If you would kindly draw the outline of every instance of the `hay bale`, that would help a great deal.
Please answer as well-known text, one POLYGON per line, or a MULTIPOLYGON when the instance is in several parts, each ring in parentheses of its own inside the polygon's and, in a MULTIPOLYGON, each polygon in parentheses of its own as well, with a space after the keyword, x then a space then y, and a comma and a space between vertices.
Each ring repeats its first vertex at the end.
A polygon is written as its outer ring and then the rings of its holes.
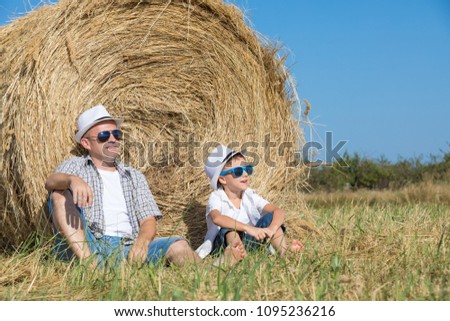
POLYGON ((284 186, 301 175, 303 169, 289 167, 299 140, 298 125, 293 119, 291 110, 295 103, 290 92, 283 60, 276 58, 277 49, 267 43, 245 24, 242 13, 235 7, 216 0, 157 1, 127 0, 118 1, 106 0, 84 1, 62 0, 55 5, 43 7, 0 29, 0 51, 2 55, 2 83, 6 85, 2 107, 2 153, 3 172, 1 184, 7 193, 2 199, 4 227, 1 232, 0 241, 18 244, 33 230, 42 228, 40 222, 44 222, 46 193, 43 182, 61 161, 80 151, 73 138, 76 127, 76 116, 97 103, 103 103, 113 115, 123 117, 125 137, 123 160, 142 171, 146 175, 155 198, 165 217, 158 227, 160 235, 184 234, 196 245, 202 240, 204 231, 204 206, 210 191, 202 168, 210 146, 218 142, 248 148, 258 160, 252 184, 264 197, 275 200, 284 186), (268 139, 274 146, 265 146, 268 139), (280 145, 283 153, 278 153, 280 145))

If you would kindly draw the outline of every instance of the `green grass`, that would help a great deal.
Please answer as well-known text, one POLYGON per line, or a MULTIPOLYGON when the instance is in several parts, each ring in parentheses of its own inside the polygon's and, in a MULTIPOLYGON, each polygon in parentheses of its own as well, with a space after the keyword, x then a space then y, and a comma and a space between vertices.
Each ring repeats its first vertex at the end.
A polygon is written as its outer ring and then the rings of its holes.
MULTIPOLYGON (((449 219, 450 205, 435 203, 413 203, 353 202, 348 199, 336 205, 323 205, 309 208, 310 220, 314 221, 319 233, 305 232, 302 238, 306 248, 302 254, 283 257, 268 256, 264 253, 256 253, 249 256, 233 268, 226 270, 212 266, 212 259, 207 259, 199 266, 171 267, 157 266, 131 267, 125 264, 113 271, 90 270, 77 262, 63 263, 56 261, 48 254, 51 244, 44 239, 24 245, 17 253, 0 255, 0 299, 5 300, 272 300, 450 300, 450 255, 449 251, 450 231, 449 219)), ((305 208, 289 208, 290 212, 304 212, 305 208)))

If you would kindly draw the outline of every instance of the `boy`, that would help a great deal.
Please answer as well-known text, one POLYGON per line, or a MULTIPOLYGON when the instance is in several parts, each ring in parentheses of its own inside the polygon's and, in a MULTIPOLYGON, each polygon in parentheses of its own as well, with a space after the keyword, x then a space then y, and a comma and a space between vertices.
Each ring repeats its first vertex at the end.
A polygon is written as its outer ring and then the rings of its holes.
POLYGON ((285 228, 283 224, 285 216, 284 211, 264 199, 253 190, 249 188, 250 178, 254 171, 253 166, 246 162, 243 152, 234 151, 223 145, 219 145, 210 154, 205 165, 205 172, 210 180, 210 185, 213 190, 209 198, 206 213, 207 226, 208 230, 204 242, 196 251, 202 259, 211 253, 227 249, 231 246, 236 247, 238 243, 243 244, 241 253, 233 252, 234 256, 233 264, 245 257, 248 251, 253 250, 259 246, 268 243, 280 254, 284 255, 288 249, 293 252, 303 251, 302 243, 294 239, 288 247, 284 233, 285 228))

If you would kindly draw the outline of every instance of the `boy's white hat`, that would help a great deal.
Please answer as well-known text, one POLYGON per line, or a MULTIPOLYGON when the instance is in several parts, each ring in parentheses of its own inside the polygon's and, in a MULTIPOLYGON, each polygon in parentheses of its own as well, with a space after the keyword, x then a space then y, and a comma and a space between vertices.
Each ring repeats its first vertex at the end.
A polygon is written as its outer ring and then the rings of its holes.
POLYGON ((106 108, 102 105, 97 105, 84 112, 79 116, 78 121, 78 131, 75 136, 76 141, 80 144, 81 139, 86 132, 97 123, 107 120, 114 120, 119 128, 123 121, 124 120, 114 118, 107 112, 106 108))
POLYGON ((206 174, 210 180, 210 185, 213 190, 217 190, 218 186, 217 185, 218 179, 222 170, 225 165, 231 158, 237 154, 244 155, 245 151, 235 151, 231 149, 226 146, 221 144, 216 147, 210 154, 206 161, 204 168, 206 174))

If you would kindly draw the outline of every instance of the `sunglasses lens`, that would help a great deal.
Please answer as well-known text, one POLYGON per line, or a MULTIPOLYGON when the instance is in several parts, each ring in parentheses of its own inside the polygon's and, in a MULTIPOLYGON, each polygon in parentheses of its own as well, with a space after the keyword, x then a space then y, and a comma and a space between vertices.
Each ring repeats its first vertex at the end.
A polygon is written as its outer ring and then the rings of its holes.
POLYGON ((246 167, 246 171, 249 176, 252 175, 254 170, 253 171, 253 166, 251 165, 247 165, 246 167))
POLYGON ((244 171, 242 167, 235 167, 237 168, 233 168, 233 177, 237 178, 242 176, 244 171))
POLYGON ((99 141, 103 143, 107 141, 108 141, 108 140, 110 136, 110 132, 108 131, 101 131, 103 132, 99 132, 97 137, 99 141))
POLYGON ((122 138, 122 137, 123 134, 121 130, 113 130, 112 133, 115 139, 117 140, 121 140, 122 138))
POLYGON ((111 133, 113 133, 112 134, 116 140, 121 140, 123 134, 121 130, 114 130, 112 131, 105 131, 99 132, 97 137, 99 142, 103 143, 108 141, 110 137, 111 133))

